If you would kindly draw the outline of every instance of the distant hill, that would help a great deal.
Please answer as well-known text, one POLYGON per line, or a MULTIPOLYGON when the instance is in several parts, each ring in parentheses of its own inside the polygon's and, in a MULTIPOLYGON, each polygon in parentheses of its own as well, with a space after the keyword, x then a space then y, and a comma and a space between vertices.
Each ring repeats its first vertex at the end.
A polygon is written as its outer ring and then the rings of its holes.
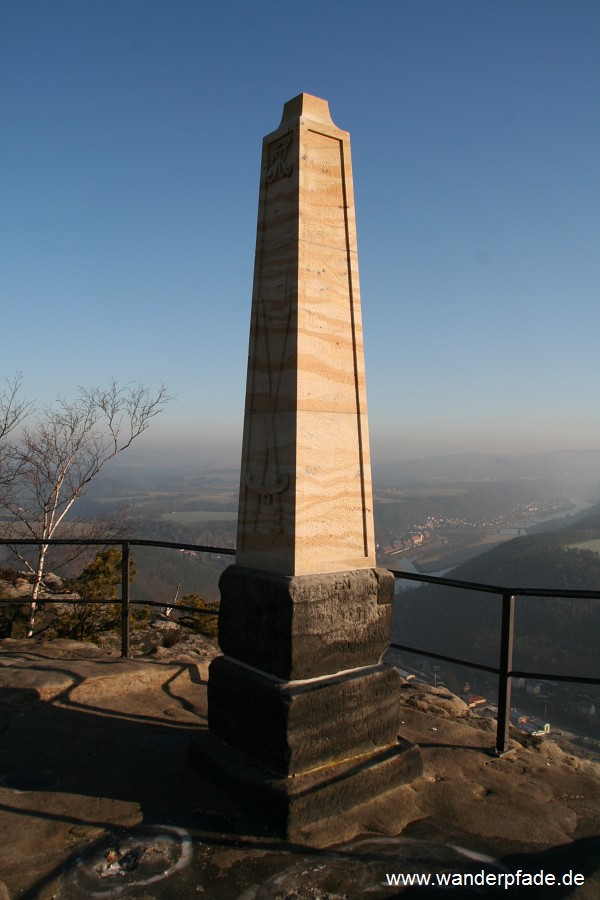
MULTIPOLYGON (((569 546, 578 541, 600 538, 600 504, 570 527, 557 531, 518 538, 500 545, 452 570, 448 578, 517 589, 528 588, 578 590, 600 590, 600 553, 569 546)), ((600 601, 526 597, 517 599, 515 654, 515 667, 552 672, 600 677, 600 659, 598 653, 598 640, 600 633, 600 601)), ((425 586, 410 593, 410 629, 413 636, 418 635, 424 649, 460 657, 484 664, 498 665, 501 599, 489 594, 450 588, 425 586)))
POLYGON ((596 503, 595 505, 585 510, 574 516, 572 521, 565 530, 571 533, 576 531, 586 535, 587 539, 600 536, 600 503, 596 503))
POLYGON ((565 450, 519 455, 469 453, 416 459, 375 465, 372 470, 373 482, 376 487, 408 486, 429 481, 452 480, 469 481, 541 478, 563 489, 589 489, 595 485, 600 500, 600 449, 595 450, 565 450))
POLYGON ((418 493, 410 492, 398 497, 389 498, 382 494, 375 497, 375 523, 379 541, 386 540, 386 532, 392 534, 426 521, 431 516, 438 518, 463 520, 471 523, 491 521, 497 516, 508 515, 519 504, 525 504, 548 495, 537 481, 525 482, 507 480, 492 482, 454 482, 445 489, 429 490, 423 485, 418 493))

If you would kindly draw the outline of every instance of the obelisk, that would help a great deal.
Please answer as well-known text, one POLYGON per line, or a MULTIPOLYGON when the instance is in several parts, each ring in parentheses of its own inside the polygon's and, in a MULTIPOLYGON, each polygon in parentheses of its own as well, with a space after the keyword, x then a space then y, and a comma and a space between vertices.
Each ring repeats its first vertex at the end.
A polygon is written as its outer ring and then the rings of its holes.
POLYGON ((264 139, 263 145, 242 458, 236 563, 222 574, 219 642, 223 655, 211 663, 208 688, 210 732, 221 744, 213 754, 245 795, 251 794, 275 829, 290 839, 326 843, 331 829, 339 836, 356 830, 356 810, 402 784, 420 769, 419 751, 399 739, 399 674, 380 663, 390 639, 394 576, 375 566, 373 512, 353 188, 349 134, 333 125, 326 101, 303 93, 285 104, 280 127, 264 139))
POLYGON ((304 93, 285 105, 279 129, 264 139, 251 324, 236 562, 292 576, 375 566, 374 529, 354 201, 349 135, 332 124, 327 102, 304 93))

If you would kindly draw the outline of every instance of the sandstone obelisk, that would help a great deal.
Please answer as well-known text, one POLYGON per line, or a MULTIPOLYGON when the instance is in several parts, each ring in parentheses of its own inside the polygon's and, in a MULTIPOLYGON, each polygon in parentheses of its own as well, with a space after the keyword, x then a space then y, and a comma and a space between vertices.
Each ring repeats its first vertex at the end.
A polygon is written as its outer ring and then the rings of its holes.
POLYGON ((349 136, 333 124, 326 101, 303 93, 286 104, 279 128, 264 139, 263 147, 243 445, 236 564, 222 573, 219 642, 223 655, 211 663, 208 689, 210 730, 215 743, 208 755, 261 808, 267 821, 289 839, 325 844, 359 829, 357 811, 398 787, 420 769, 419 751, 399 739, 399 674, 380 663, 389 641, 393 594, 393 575, 376 567, 353 188, 349 136))
POLYGON ((278 130, 264 139, 252 310, 236 562, 293 576, 375 566, 374 530, 354 201, 349 134, 333 125, 326 100, 303 94, 286 104, 278 130))

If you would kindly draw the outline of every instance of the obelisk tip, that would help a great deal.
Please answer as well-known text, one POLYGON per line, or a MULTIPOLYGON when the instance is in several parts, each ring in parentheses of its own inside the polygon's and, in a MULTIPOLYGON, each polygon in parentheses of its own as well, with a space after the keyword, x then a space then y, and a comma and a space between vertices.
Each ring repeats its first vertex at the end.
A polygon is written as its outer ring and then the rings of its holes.
POLYGON ((280 128, 289 121, 300 117, 307 118, 325 125, 333 126, 334 124, 331 118, 328 101, 307 93, 302 93, 285 103, 282 118, 280 124, 280 128))

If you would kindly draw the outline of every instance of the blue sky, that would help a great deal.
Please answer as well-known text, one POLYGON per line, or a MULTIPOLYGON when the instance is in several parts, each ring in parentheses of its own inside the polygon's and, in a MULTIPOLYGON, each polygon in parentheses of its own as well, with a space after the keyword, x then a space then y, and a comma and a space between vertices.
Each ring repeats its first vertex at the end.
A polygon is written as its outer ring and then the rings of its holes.
POLYGON ((27 394, 40 402, 112 379, 165 385, 178 396, 144 439, 174 454, 189 447, 199 460, 237 461, 241 433, 262 136, 278 126, 283 103, 303 90, 328 99, 334 122, 351 133, 373 462, 467 450, 502 452, 600 446, 600 252, 600 5, 594 0, 407 0, 270 2, 167 0, 0 0, 0 229, 0 302, 2 306, 2 377, 23 370, 27 394))

